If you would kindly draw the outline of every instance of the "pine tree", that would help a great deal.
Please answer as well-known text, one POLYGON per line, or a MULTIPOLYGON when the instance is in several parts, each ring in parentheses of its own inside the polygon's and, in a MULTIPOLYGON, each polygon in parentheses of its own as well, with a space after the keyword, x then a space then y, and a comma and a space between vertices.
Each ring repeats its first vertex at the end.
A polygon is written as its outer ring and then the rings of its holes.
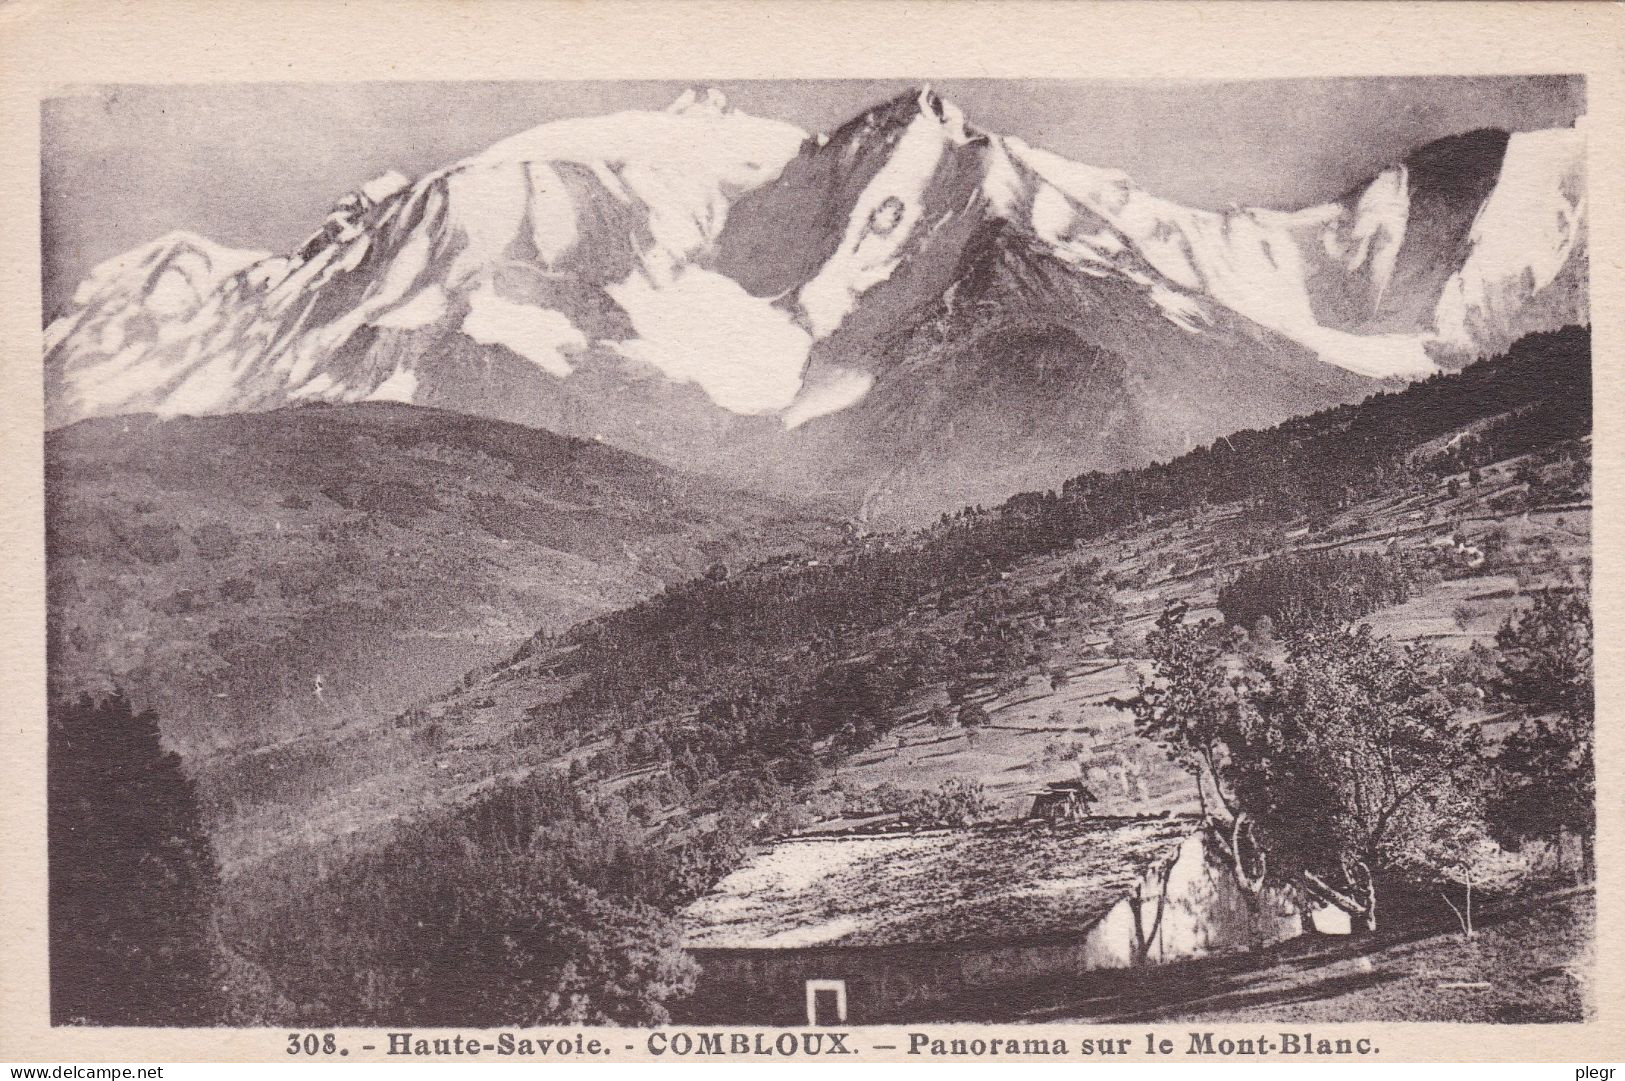
POLYGON ((1595 826, 1594 669, 1590 593, 1547 589, 1534 593, 1532 606, 1507 619, 1497 634, 1501 675, 1492 684, 1497 698, 1510 706, 1509 715, 1519 720, 1517 728, 1504 740, 1495 761, 1497 777, 1494 821, 1502 835, 1517 839, 1552 837, 1566 830, 1580 837, 1586 876, 1591 874, 1595 826))
POLYGON ((50 990, 52 1022, 104 1025, 199 1025, 215 1020, 211 915, 219 878, 193 784, 183 771, 179 756, 162 748, 156 714, 148 710, 137 714, 121 694, 95 700, 88 696, 53 706, 49 713, 48 792, 50 990))

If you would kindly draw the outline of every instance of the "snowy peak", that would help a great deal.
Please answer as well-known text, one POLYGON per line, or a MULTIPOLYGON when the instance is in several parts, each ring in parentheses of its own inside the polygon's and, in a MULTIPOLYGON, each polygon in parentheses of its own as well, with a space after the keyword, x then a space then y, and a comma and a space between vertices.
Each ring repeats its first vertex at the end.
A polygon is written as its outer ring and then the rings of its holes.
POLYGON ((1465 258, 1445 283, 1435 311, 1436 341, 1441 352, 1466 358, 1498 352, 1529 331, 1555 329, 1567 323, 1589 322, 1586 228, 1587 204, 1584 123, 1574 128, 1515 133, 1508 140, 1497 180, 1471 224, 1465 258))
POLYGON ((178 301, 182 290, 192 301, 226 277, 252 262, 265 257, 267 253, 225 247, 191 232, 177 229, 145 245, 99 264, 75 292, 74 303, 86 306, 111 291, 137 294, 159 311, 171 308, 167 301, 178 301))
POLYGON ((895 260, 922 224, 928 231, 950 204, 960 206, 973 195, 983 176, 982 150, 989 138, 966 125, 962 112, 927 88, 909 90, 858 115, 821 140, 805 142, 776 178, 740 199, 733 207, 710 262, 754 296, 778 298, 796 294, 785 303, 800 307, 800 320, 821 337, 831 332, 856 296, 889 277, 895 260))
POLYGON ((1218 212, 1189 209, 1144 191, 1122 172, 1074 162, 1022 141, 979 130, 951 103, 925 86, 901 94, 856 118, 819 143, 807 143, 776 180, 736 207, 718 245, 717 264, 754 295, 778 298, 818 342, 840 332, 865 304, 893 319, 899 304, 919 311, 941 287, 945 249, 971 235, 976 219, 996 217, 1039 241, 1049 254, 1085 276, 1113 278, 1132 287, 1166 320, 1193 334, 1211 330, 1215 304, 1286 337, 1325 362, 1370 378, 1415 378, 1436 370, 1441 357, 1461 350, 1474 332, 1455 332, 1462 302, 1436 314, 1446 281, 1468 255, 1467 229, 1499 177, 1505 133, 1471 132, 1425 147, 1338 201, 1289 212, 1244 208, 1218 212), (777 241, 786 234, 805 238, 800 253, 785 258, 777 241), (900 303, 900 282, 911 277, 919 297, 900 303))
POLYGON ((984 134, 969 127, 964 112, 955 104, 942 97, 927 85, 920 89, 914 99, 921 117, 941 125, 946 138, 955 143, 964 143, 984 134))
MULTIPOLYGON (((989 182, 989 196, 1000 212, 1024 223, 1083 273, 1120 273, 1148 288, 1169 318, 1196 331, 1190 319, 1193 298, 1206 298, 1294 340, 1326 362, 1373 378, 1413 378, 1435 370, 1440 358, 1464 352, 1496 317, 1480 317, 1478 330, 1460 331, 1458 288, 1445 282, 1465 264, 1493 263, 1486 273, 1501 285, 1466 287, 1471 296, 1509 288, 1515 297, 1498 302, 1507 331, 1493 335, 1497 349, 1522 333, 1587 318, 1574 304, 1558 304, 1561 312, 1527 325, 1514 316, 1568 264, 1582 216, 1577 200, 1537 208, 1506 193, 1532 189, 1525 172, 1542 178, 1534 187, 1580 191, 1571 159, 1580 140, 1573 128, 1541 133, 1472 132, 1426 146, 1338 201, 1289 212, 1239 208, 1221 213, 1188 209, 1145 192, 1121 174, 1074 163, 1011 138, 1002 141, 1010 169, 1001 158, 989 182), (1556 223, 1541 237, 1530 237, 1520 221, 1556 223), (1505 199, 1518 209, 1484 220, 1482 214, 1505 199), (1505 256, 1471 255, 1505 248, 1505 256), (1551 151, 1522 149, 1550 142, 1551 151)), ((1481 299, 1464 302, 1476 310, 1497 307, 1497 302, 1481 299)))
POLYGON ((694 87, 686 90, 667 107, 667 112, 683 115, 694 113, 703 113, 720 116, 732 112, 732 108, 723 92, 713 87, 694 87))
POLYGON ((355 193, 371 204, 378 204, 410 185, 409 179, 398 172, 391 170, 375 178, 360 186, 355 193))
POLYGON ((53 352, 70 338, 89 339, 103 352, 115 352, 135 347, 137 338, 150 338, 161 325, 173 325, 189 319, 230 276, 267 256, 266 252, 229 248, 187 231, 174 231, 138 248, 97 265, 75 291, 72 309, 46 328, 46 349, 53 352))
POLYGON ((959 107, 926 85, 903 92, 843 125, 828 141, 843 147, 852 156, 860 148, 873 152, 883 147, 894 146, 906 130, 936 130, 945 142, 962 145, 976 139, 986 140, 987 134, 972 127, 959 107))
POLYGON ((721 159, 736 159, 755 168, 777 170, 808 136, 792 124, 757 117, 732 108, 718 91, 690 89, 663 111, 628 110, 596 117, 567 118, 546 123, 503 140, 448 170, 503 163, 567 161, 583 164, 670 166, 697 164, 713 170, 721 159))
MULTIPOLYGON (((68 323, 50 334, 55 417, 66 419, 132 407, 168 413, 263 408, 290 400, 416 399, 423 382, 414 359, 386 360, 379 348, 408 332, 422 339, 408 354, 449 332, 465 347, 491 349, 557 379, 575 370, 574 357, 591 349, 665 363, 666 375, 687 380, 697 366, 678 319, 685 301, 659 292, 716 239, 734 199, 776 175, 807 138, 800 128, 733 110, 717 93, 695 92, 661 112, 636 111, 557 121, 530 129, 414 182, 389 172, 340 197, 318 229, 286 258, 247 252, 233 259, 204 250, 201 267, 234 271, 261 259, 235 286, 195 273, 199 285, 169 309, 176 317, 146 355, 106 348, 109 337, 76 335, 68 323), (194 321, 189 317, 212 287, 219 319, 194 321)), ((727 405, 761 408, 751 394, 730 396, 727 405)), ((146 264, 152 255, 144 248, 116 262, 146 264)), ((152 248, 185 248, 166 239, 152 248)))
POLYGON ((1079 162, 980 127, 929 86, 908 89, 821 136, 735 109, 715 88, 693 87, 665 107, 543 123, 415 180, 390 171, 343 194, 291 254, 269 257, 174 233, 96 268, 47 335, 50 422, 143 409, 166 414, 260 410, 295 402, 389 398, 529 423, 608 442, 687 468, 754 468, 785 453, 779 439, 819 447, 820 433, 849 432, 828 454, 857 453, 854 475, 923 442, 876 451, 891 429, 979 431, 956 470, 1007 452, 1039 461, 1080 446, 1073 464, 1120 464, 1369 391, 1374 380, 1412 378, 1499 348, 1523 332, 1586 320, 1584 128, 1529 133, 1469 132, 1420 148, 1335 200, 1294 210, 1188 208, 1143 189, 1122 172, 1079 162), (989 449, 1028 413, 1052 418, 1017 448, 989 449), (1152 433, 1155 416, 1171 417, 1172 432, 1152 433))

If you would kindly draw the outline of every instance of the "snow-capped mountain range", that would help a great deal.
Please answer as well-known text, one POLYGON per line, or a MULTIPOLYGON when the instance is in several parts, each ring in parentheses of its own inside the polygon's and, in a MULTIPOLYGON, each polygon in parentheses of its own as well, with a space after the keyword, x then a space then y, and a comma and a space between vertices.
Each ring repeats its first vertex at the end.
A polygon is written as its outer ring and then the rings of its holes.
POLYGON ((296 403, 385 399, 449 408, 601 439, 676 464, 786 488, 853 492, 877 510, 917 510, 1052 483, 1077 470, 1136 464, 1220 434, 1369 393, 1383 380, 1410 379, 1496 351, 1529 331, 1588 321, 1583 127, 1522 133, 1475 131, 1427 145, 1335 201, 1293 211, 1188 209, 1140 189, 1129 179, 978 128, 928 88, 886 102, 826 136, 733 110, 716 90, 691 91, 664 110, 550 122, 416 180, 389 173, 344 196, 310 239, 289 255, 235 250, 178 232, 98 266, 45 334, 49 423, 140 411, 169 415, 258 411, 296 403))

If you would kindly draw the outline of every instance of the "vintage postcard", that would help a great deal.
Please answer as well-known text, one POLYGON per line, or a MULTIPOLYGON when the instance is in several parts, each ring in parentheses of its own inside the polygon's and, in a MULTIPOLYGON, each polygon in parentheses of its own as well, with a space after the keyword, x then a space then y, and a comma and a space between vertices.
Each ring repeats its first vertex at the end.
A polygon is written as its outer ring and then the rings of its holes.
POLYGON ((1606 1061, 1621 1056, 1619 767, 1609 549, 1620 460, 1603 416, 1617 406, 1620 17, 1603 5, 393 4, 123 7, 65 3, 0 8, 7 43, 7 317, 6 908, 1 1059, 40 1061, 1606 1061))

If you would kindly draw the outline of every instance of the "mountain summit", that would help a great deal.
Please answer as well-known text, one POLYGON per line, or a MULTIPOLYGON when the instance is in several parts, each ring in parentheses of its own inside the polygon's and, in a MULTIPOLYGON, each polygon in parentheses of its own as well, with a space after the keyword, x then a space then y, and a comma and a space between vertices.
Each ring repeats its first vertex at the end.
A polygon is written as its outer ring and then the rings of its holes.
POLYGON ((561 120, 524 132, 416 181, 388 173, 343 196, 309 239, 290 255, 237 252, 178 234, 98 267, 46 335, 50 423, 143 410, 166 415, 256 411, 302 402, 383 399, 437 406, 604 440, 669 463, 784 489, 845 492, 876 513, 907 516, 1178 452, 1219 434, 1367 394, 1383 380, 1411 379, 1494 351, 1528 331, 1587 321, 1583 129, 1465 133, 1421 148, 1333 202, 1293 210, 1191 210, 1142 190, 1127 178, 979 128, 930 88, 907 92, 820 136, 733 109, 718 90, 696 87, 663 110, 561 120))

